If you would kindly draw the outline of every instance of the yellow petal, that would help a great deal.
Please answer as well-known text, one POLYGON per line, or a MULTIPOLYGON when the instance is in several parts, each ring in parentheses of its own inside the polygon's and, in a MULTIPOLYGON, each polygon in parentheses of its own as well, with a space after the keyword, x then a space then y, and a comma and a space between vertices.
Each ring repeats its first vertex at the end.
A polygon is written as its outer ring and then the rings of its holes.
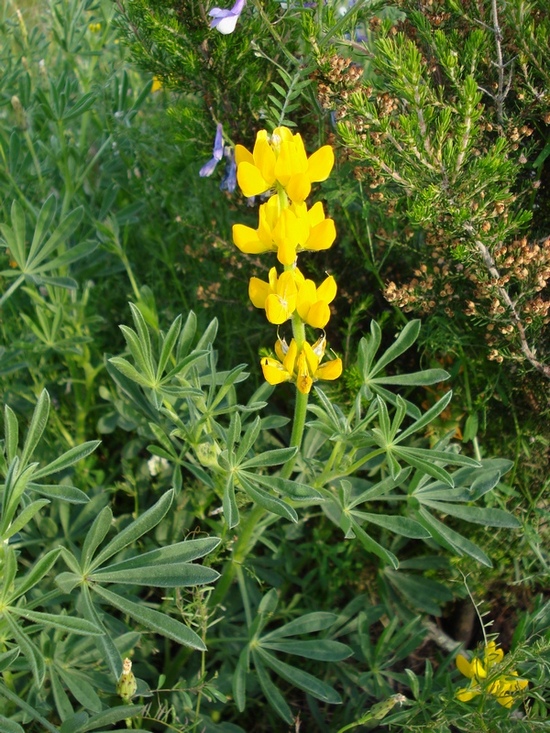
POLYGON ((238 143, 235 147, 235 162, 237 166, 243 162, 247 162, 253 165, 254 164, 253 155, 243 146, 238 143))
POLYGON ((311 185, 310 180, 306 174, 307 173, 296 173, 289 178, 285 186, 285 189, 290 199, 296 203, 302 203, 309 195, 311 191, 311 185))
POLYGON ((263 309, 265 306, 266 299, 270 292, 269 284, 255 277, 251 277, 249 284, 249 297, 255 307, 263 309))
POLYGON ((334 153, 330 144, 322 147, 312 154, 308 160, 307 174, 311 182, 320 182, 326 180, 330 174, 334 164, 334 153))
POLYGON ((477 695, 481 693, 477 690, 469 688, 462 688, 457 691, 456 696, 459 700, 463 702, 467 702, 477 696, 477 695))
MULTIPOLYGON (((308 367, 308 362, 304 347, 298 357, 296 365, 297 372, 296 383, 297 389, 304 394, 308 394, 311 390, 313 380, 310 375, 310 371, 308 367)), ((304 346, 308 346, 307 341, 304 346)))
POLYGON ((330 309, 328 305, 325 301, 320 300, 313 304, 307 313, 307 317, 303 318, 305 322, 314 328, 324 328, 330 319, 330 309))
POLYGON ((274 385, 290 380, 290 375, 277 360, 267 357, 261 358, 261 365, 264 377, 269 384, 274 385))
POLYGON ((324 219, 324 220, 311 229, 309 237, 304 245, 304 249, 316 251, 324 250, 330 248, 334 242, 336 237, 336 231, 333 219, 324 219))
POLYGON ((474 676, 479 680, 487 678, 487 673, 483 665, 479 659, 474 658, 471 664, 471 668, 474 676))
POLYGON ((286 266, 292 265, 296 259, 296 245, 289 241, 285 239, 279 246, 277 250, 277 257, 280 263, 286 266))
POLYGON ((466 657, 461 654, 458 654, 455 661, 458 669, 464 676, 471 679, 474 675, 471 663, 470 663, 466 657))
POLYGON ((277 160, 274 152, 266 137, 262 136, 258 133, 253 153, 254 164, 259 170, 263 178, 268 183, 266 190, 274 184, 275 180, 275 167, 277 160))
POLYGON ((287 140, 285 141, 290 141, 293 139, 294 135, 288 127, 282 126, 275 129, 273 133, 273 137, 278 138, 282 141, 287 140))
POLYGON ((310 227, 312 228, 323 221, 324 221, 325 217, 324 209, 322 202, 317 202, 307 211, 307 215, 310 227))
POLYGON ((243 252, 249 254, 259 254, 269 250, 271 247, 266 247, 264 243, 260 241, 257 231, 251 228, 241 224, 235 224, 232 228, 233 240, 236 246, 243 252))
POLYGON ((328 276, 321 284, 317 290, 317 297, 321 300, 325 301, 327 304, 332 302, 336 296, 337 290, 336 282, 333 276, 328 276))
POLYGON ((271 184, 267 182, 258 168, 254 165, 244 160, 238 167, 237 172, 237 179, 239 186, 246 197, 254 196, 263 193, 269 189, 271 184))
POLYGON ((297 345, 295 339, 292 339, 285 356, 283 362, 284 367, 290 374, 294 373, 296 361, 297 353, 297 345))
POLYGON ((281 299, 280 296, 274 294, 270 294, 265 301, 266 316, 269 322, 278 325, 284 323, 290 316, 290 314, 286 302, 281 299))
POLYGON ((485 662, 488 667, 492 666, 501 662, 504 656, 504 652, 500 647, 496 647, 496 643, 492 641, 487 644, 485 651, 485 662))
POLYGON ((317 378, 324 380, 334 380, 340 377, 343 371, 343 367, 341 359, 337 358, 324 363, 319 367, 316 374, 317 378))
POLYGON ((314 282, 310 279, 306 279, 299 289, 297 299, 297 310, 301 318, 305 321, 308 315, 309 310, 316 300, 316 290, 314 282))

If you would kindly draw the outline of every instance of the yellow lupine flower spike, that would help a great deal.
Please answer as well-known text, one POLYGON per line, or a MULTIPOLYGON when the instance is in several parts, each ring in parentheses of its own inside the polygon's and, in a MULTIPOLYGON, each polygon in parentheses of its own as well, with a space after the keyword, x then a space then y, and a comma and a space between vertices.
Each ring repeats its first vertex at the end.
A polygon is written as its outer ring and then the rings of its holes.
POLYGON ((235 156, 237 167, 237 180, 244 195, 249 197, 261 194, 273 188, 278 183, 294 203, 302 203, 310 193, 312 183, 324 181, 328 178, 334 164, 334 154, 331 145, 323 146, 308 158, 300 134, 294 134, 286 127, 275 128, 273 135, 269 136, 266 130, 259 130, 252 154, 242 145, 236 145, 235 156))

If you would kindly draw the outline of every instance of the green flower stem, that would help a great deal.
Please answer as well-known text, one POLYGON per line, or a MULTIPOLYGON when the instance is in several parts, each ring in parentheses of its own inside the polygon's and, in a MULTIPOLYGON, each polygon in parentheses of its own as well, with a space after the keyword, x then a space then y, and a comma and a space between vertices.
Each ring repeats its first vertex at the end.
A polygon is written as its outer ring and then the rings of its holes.
MULTIPOLYGON (((296 400, 293 426, 290 443, 291 448, 295 446, 299 449, 301 445, 304 431, 308 400, 308 394, 304 394, 297 390, 296 393, 296 400)), ((287 479, 292 473, 296 459, 296 455, 285 463, 281 472, 281 477, 287 479)))
POLYGON ((227 562, 217 583, 215 589, 210 598, 209 605, 214 606, 222 603, 235 576, 237 568, 242 564, 246 557, 250 552, 265 529, 260 523, 268 512, 261 506, 255 505, 244 522, 235 544, 231 559, 227 562))

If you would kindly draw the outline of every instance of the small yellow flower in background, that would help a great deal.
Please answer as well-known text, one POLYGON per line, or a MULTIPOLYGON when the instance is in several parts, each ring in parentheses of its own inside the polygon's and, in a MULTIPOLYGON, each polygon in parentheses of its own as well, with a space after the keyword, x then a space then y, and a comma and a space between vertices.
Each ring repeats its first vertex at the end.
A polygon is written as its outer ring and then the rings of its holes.
POLYGON ((493 640, 485 645, 482 658, 474 657, 470 662, 463 654, 458 654, 456 658, 456 666, 462 674, 471 680, 470 687, 462 688, 457 691, 456 696, 461 702, 467 702, 483 692, 487 693, 495 697, 498 703, 507 708, 511 708, 514 701, 514 695, 528 687, 528 680, 520 678, 515 670, 501 674, 495 668, 503 662, 504 656, 503 650, 497 646, 493 640))
POLYGON ((96 33, 100 32, 101 28, 101 23, 97 22, 99 23, 90 23, 88 26, 89 31, 92 33, 96 33))
POLYGON ((318 380, 335 380, 342 374, 342 364, 341 359, 337 358, 320 365, 326 349, 326 339, 323 335, 312 347, 306 340, 300 350, 293 338, 289 346, 283 339, 278 339, 275 347, 275 351, 278 358, 264 357, 261 362, 264 377, 269 384, 275 385, 287 381, 295 382, 298 390, 304 394, 308 394, 314 382, 318 380))
POLYGON ((235 156, 237 167, 237 180, 244 195, 248 197, 262 194, 275 187, 276 182, 285 190, 289 198, 295 203, 302 203, 309 195, 312 183, 324 181, 328 178, 334 164, 334 154, 331 146, 327 145, 323 146, 308 158, 305 149, 302 138, 298 133, 294 134, 286 126, 274 129, 273 135, 269 136, 266 130, 258 131, 252 154, 242 145, 236 145, 235 156))
POLYGON ((154 76, 152 82, 151 93, 154 93, 162 89, 162 83, 158 76, 154 76))
POLYGON ((318 202, 308 209, 305 203, 288 207, 281 210, 278 198, 275 194, 259 208, 259 225, 257 230, 242 224, 235 224, 232 229, 234 244, 243 252, 249 254, 259 254, 269 251, 276 251, 279 262, 284 265, 292 265, 296 259, 297 252, 305 250, 319 251, 330 248, 336 237, 336 231, 333 219, 325 218, 322 202, 318 202))

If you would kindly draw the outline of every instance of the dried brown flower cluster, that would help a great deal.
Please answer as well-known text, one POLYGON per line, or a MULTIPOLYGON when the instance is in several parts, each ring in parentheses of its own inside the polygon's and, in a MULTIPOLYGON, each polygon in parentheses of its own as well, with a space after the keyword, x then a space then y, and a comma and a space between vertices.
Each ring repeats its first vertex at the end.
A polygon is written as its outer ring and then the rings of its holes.
POLYGON ((320 104, 324 109, 337 112, 339 118, 344 117, 347 111, 347 103, 351 94, 361 89, 365 91, 361 83, 363 75, 363 67, 353 62, 351 58, 346 58, 337 54, 319 58, 318 68, 311 77, 317 82, 317 94, 320 104))
MULTIPOLYGON (((407 283, 397 285, 393 280, 387 284, 385 295, 388 301, 404 309, 425 315, 441 308, 451 319, 460 311, 469 317, 474 317, 486 323, 486 341, 491 350, 487 358, 500 362, 504 359, 498 347, 505 345, 509 350, 517 335, 517 325, 509 306, 501 297, 503 287, 511 295, 516 312, 525 328, 536 322, 540 327, 550 323, 550 299, 545 295, 550 281, 550 237, 538 243, 531 243, 524 237, 506 245, 502 244, 493 251, 493 258, 499 274, 498 278, 488 277, 485 269, 475 264, 467 265, 447 261, 445 251, 441 245, 432 247, 432 262, 422 265, 414 271, 414 277, 407 283), (455 290, 455 282, 459 278, 461 282, 460 297, 455 290)), ((433 234, 429 239, 434 244, 433 234)))

